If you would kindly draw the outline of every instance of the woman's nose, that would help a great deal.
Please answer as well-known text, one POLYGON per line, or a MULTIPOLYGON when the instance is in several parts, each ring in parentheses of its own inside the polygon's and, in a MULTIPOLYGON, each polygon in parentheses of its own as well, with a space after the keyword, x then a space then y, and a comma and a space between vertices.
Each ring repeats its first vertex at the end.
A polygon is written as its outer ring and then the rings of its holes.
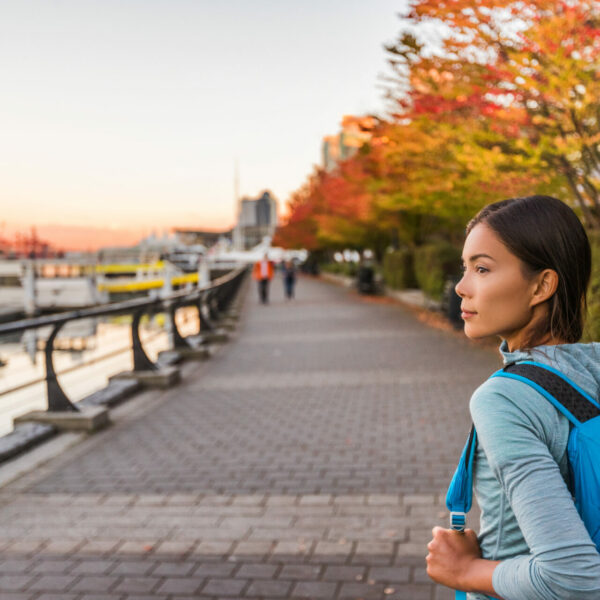
POLYGON ((455 286, 455 291, 458 296, 462 298, 464 298, 465 294, 465 276, 463 275, 462 277, 455 286))

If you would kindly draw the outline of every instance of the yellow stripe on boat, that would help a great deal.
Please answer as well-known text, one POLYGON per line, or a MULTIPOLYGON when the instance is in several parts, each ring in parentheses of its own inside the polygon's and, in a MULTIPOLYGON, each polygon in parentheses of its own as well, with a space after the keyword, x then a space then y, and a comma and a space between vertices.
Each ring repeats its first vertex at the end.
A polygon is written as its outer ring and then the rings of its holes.
MULTIPOLYGON (((115 282, 108 282, 100 283, 97 287, 99 291, 106 291, 114 293, 131 292, 142 291, 161 288, 164 286, 164 278, 151 280, 141 281, 115 282)), ((172 286, 176 286, 185 284, 198 282, 198 273, 190 273, 188 274, 176 276, 171 279, 172 286)))
POLYGON ((123 273, 136 272, 141 270, 150 271, 162 270, 165 264, 164 261, 158 261, 154 263, 138 264, 140 263, 122 264, 96 265, 96 273, 123 273))

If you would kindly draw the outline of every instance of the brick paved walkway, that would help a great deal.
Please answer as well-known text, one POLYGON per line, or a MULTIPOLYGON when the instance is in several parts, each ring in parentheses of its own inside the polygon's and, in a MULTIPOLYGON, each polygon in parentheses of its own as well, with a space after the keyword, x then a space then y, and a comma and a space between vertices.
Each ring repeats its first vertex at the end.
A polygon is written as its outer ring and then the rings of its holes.
POLYGON ((0 490, 0 599, 55 600, 234 598, 288 598, 440 600, 452 597, 448 591, 432 585, 425 574, 423 557, 432 525, 446 522, 441 498, 468 427, 467 400, 471 390, 499 364, 493 353, 472 347, 452 335, 425 327, 399 306, 369 301, 334 285, 301 278, 296 301, 284 303, 281 282, 274 281, 270 306, 260 306, 251 286, 237 336, 209 362, 184 365, 184 383, 167 392, 148 392, 117 409, 114 427, 88 439, 0 490))

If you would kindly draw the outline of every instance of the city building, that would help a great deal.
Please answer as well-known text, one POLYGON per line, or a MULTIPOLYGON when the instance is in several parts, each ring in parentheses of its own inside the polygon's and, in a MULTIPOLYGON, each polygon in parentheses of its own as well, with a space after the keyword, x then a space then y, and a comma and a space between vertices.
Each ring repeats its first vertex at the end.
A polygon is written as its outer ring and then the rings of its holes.
POLYGON ((256 246, 262 242, 265 237, 272 237, 277 226, 277 201, 269 191, 265 191, 257 198, 250 198, 246 197, 242 198, 239 204, 237 224, 233 232, 233 245, 236 250, 248 250, 256 246))
POLYGON ((358 151, 363 144, 371 140, 374 129, 377 123, 377 118, 370 116, 359 116, 345 115, 342 120, 341 126, 341 130, 338 134, 324 137, 322 145, 322 154, 323 168, 329 172, 336 167, 338 163, 349 158, 358 151))

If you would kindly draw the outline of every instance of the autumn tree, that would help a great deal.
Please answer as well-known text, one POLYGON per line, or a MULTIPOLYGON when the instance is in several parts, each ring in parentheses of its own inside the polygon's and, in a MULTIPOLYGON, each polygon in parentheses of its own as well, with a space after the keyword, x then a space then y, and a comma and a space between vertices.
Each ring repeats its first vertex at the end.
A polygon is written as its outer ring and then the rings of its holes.
POLYGON ((397 79, 393 91, 397 106, 397 117, 412 119, 420 116, 459 128, 469 122, 473 136, 464 145, 467 155, 478 156, 488 173, 498 172, 503 189, 507 180, 519 187, 532 177, 529 194, 541 186, 558 191, 576 201, 590 226, 600 228, 599 161, 600 128, 597 98, 599 93, 598 62, 600 23, 598 2, 481 0, 477 2, 462 0, 414 0, 408 17, 413 24, 436 22, 448 32, 441 52, 429 52, 411 33, 403 32, 396 44, 389 47, 397 79))
POLYGON ((600 91, 598 64, 600 48, 600 2, 563 0, 413 0, 407 18, 412 30, 400 32, 397 42, 387 47, 394 74, 388 93, 394 104, 389 119, 380 121, 370 143, 332 172, 318 171, 292 199, 289 222, 280 233, 303 247, 382 247, 396 236, 407 245, 418 245, 439 233, 451 237, 461 230, 469 216, 486 203, 511 196, 547 193, 563 197, 579 207, 589 226, 600 230, 600 91), (436 50, 419 40, 419 26, 434 23, 443 34, 443 44, 436 50))
POLYGON ((298 190, 294 192, 288 202, 288 216, 286 222, 278 228, 273 239, 273 244, 287 248, 303 248, 313 252, 323 249, 318 236, 318 230, 317 215, 321 212, 322 200, 319 193, 320 183, 324 174, 321 170, 316 170, 298 190))
POLYGON ((311 250, 373 249, 380 257, 389 242, 389 224, 380 221, 372 211, 373 203, 369 189, 368 154, 358 154, 340 163, 337 168, 331 171, 320 169, 313 174, 302 188, 293 194, 288 205, 288 218, 286 223, 278 229, 274 243, 288 247, 302 247, 311 250))

